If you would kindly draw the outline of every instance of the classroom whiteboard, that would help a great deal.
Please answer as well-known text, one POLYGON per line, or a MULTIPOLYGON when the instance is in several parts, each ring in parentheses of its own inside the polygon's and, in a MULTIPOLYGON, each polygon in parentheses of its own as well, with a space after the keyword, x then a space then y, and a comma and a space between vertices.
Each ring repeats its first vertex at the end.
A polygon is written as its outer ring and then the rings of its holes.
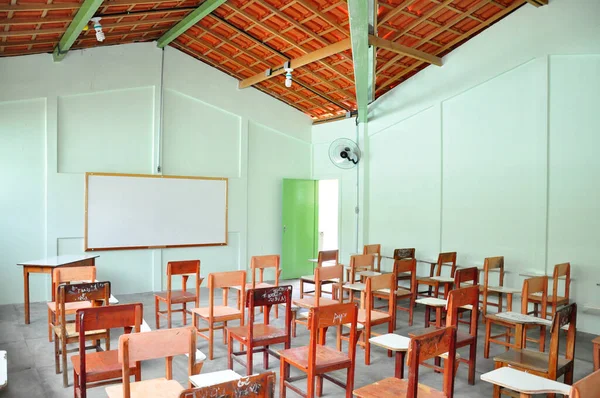
POLYGON ((96 173, 85 173, 85 222, 84 245, 86 251, 125 249, 134 249, 223 245, 227 245, 227 201, 228 179, 222 178, 168 176, 96 173))

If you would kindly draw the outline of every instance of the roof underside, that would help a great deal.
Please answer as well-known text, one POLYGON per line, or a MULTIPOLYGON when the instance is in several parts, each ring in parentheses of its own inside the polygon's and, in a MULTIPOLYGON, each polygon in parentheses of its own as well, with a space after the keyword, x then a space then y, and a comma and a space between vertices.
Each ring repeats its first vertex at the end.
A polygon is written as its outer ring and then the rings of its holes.
MULTIPOLYGON (((285 62, 350 37, 347 4, 341 0, 229 0, 176 39, 170 45, 240 80, 259 74, 270 68, 280 68, 285 62)), ((441 57, 523 4, 527 0, 379 0, 377 35, 382 38, 441 57)), ((253 86, 300 110, 317 121, 338 117, 356 109, 356 102, 351 49, 295 69, 293 73, 294 85, 286 89, 283 75, 272 77, 253 86)), ((52 52, 83 2, 76 0, 0 0, 0 57, 52 52)), ((106 39, 103 43, 98 42, 93 28, 81 32, 72 49, 157 40, 170 28, 201 4, 202 0, 168 1, 146 0, 105 0, 94 16, 101 16, 106 39)), ((376 99, 428 65, 422 61, 379 48, 377 52, 376 75, 376 99)))

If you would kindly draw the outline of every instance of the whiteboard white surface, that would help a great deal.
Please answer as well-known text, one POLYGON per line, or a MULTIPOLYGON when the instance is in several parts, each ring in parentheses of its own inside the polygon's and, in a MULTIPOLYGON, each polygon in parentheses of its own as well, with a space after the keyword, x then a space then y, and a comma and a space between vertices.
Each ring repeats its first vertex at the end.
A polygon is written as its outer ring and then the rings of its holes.
POLYGON ((214 245, 223 245, 227 243, 227 179, 214 179, 194 177, 186 177, 104 174, 99 173, 86 173, 86 213, 85 250, 106 250, 110 249, 214 245))

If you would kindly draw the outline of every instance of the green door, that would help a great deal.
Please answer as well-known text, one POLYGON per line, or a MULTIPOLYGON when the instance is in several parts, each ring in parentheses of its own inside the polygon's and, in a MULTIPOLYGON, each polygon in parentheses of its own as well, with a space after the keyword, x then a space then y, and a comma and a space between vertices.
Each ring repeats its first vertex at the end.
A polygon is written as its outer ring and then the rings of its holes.
POLYGON ((282 231, 282 279, 292 279, 307 275, 313 275, 313 265, 307 261, 318 256, 318 181, 299 179, 283 179, 282 231))

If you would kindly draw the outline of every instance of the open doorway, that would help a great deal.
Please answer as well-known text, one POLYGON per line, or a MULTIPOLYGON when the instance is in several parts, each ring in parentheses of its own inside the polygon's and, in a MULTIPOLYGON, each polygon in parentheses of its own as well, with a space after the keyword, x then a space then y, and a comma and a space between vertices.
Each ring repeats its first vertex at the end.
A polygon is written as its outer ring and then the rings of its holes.
POLYGON ((318 180, 318 250, 335 250, 339 248, 338 233, 338 211, 339 213, 338 182, 337 178, 330 180, 318 180))

